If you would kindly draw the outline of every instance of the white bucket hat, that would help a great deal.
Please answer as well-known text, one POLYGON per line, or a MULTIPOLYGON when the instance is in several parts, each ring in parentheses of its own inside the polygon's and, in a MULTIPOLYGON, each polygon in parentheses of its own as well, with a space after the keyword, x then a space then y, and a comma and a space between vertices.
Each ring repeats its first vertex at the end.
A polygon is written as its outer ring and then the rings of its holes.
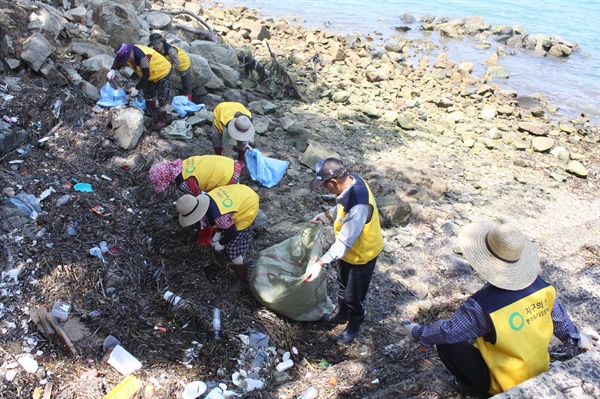
POLYGON ((513 291, 524 289, 533 283, 539 274, 539 255, 534 245, 524 235, 519 229, 512 225, 486 222, 479 222, 467 225, 460 231, 458 239, 464 256, 471 266, 491 284, 500 288, 513 291))
POLYGON ((200 195, 196 197, 192 195, 186 194, 179 198, 176 205, 177 210, 179 213, 179 223, 184 227, 189 226, 199 221, 203 218, 207 211, 210 203, 210 198, 206 195, 200 195))
POLYGON ((255 129, 249 117, 245 115, 242 115, 230 121, 227 125, 227 132, 231 138, 238 141, 249 142, 253 140, 255 129))

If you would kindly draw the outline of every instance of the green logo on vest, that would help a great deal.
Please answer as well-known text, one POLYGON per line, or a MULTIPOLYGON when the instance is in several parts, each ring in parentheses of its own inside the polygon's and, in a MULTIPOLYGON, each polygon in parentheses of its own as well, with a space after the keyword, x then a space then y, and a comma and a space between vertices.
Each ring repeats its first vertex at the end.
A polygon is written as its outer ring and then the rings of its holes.
POLYGON ((233 202, 232 199, 228 198, 222 201, 222 205, 226 208, 229 208, 233 206, 233 202))
POLYGON ((520 330, 524 327, 525 321, 522 315, 518 312, 514 312, 509 318, 509 324, 512 329, 516 331, 520 330), (517 323, 520 325, 515 325, 515 319, 517 319, 517 323))
POLYGON ((197 166, 191 165, 187 167, 186 168, 186 173, 191 174, 195 171, 196 167, 197 166))

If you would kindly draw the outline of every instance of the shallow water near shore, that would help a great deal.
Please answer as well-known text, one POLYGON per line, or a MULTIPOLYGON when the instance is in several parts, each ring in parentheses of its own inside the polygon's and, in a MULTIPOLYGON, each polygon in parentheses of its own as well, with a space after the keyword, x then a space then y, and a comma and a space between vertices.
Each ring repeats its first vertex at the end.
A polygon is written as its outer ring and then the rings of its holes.
POLYGON ((553 0, 549 1, 537 0, 526 1, 506 0, 499 2, 487 2, 459 0, 440 1, 392 0, 383 1, 339 0, 322 1, 308 0, 288 0, 277 2, 262 0, 223 0, 218 2, 227 6, 241 5, 260 10, 260 16, 278 19, 284 18, 291 23, 338 33, 359 32, 365 34, 376 33, 375 44, 383 45, 393 36, 402 36, 411 39, 426 38, 440 44, 440 48, 429 54, 431 59, 441 52, 446 52, 450 61, 469 61, 475 63, 474 78, 483 76, 486 61, 496 50, 498 46, 492 35, 489 39, 493 46, 485 51, 477 48, 480 38, 472 37, 461 39, 440 38, 437 33, 421 31, 418 20, 427 14, 454 19, 477 15, 494 26, 520 26, 531 34, 541 33, 549 35, 557 35, 580 46, 569 58, 535 57, 528 50, 507 48, 507 51, 514 51, 514 55, 500 57, 499 62, 511 75, 509 79, 495 78, 494 82, 505 88, 517 90, 520 96, 543 93, 551 106, 559 108, 559 113, 571 117, 585 113, 597 124, 600 120, 600 29, 600 3, 596 0, 553 0), (418 21, 413 24, 402 23, 400 16, 406 12, 413 14, 418 21), (412 29, 403 34, 393 28, 406 25, 412 29))

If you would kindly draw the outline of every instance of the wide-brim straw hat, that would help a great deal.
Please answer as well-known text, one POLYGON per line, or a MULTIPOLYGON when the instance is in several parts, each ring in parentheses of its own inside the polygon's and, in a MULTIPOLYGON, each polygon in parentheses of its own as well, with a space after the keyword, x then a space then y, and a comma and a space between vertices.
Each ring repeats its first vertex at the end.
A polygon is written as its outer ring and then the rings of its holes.
POLYGON ((238 141, 249 142, 253 140, 255 129, 249 117, 245 115, 242 115, 230 121, 227 125, 227 132, 231 138, 238 141))
POLYGON ((176 205, 177 210, 179 213, 179 222, 181 226, 186 227, 198 222, 203 218, 207 211, 209 206, 210 200, 208 196, 202 194, 196 197, 192 195, 186 194, 179 198, 176 205))
POLYGON ((500 288, 513 291, 524 289, 533 283, 539 274, 539 255, 533 243, 531 243, 519 229, 512 225, 487 222, 477 222, 465 226, 459 233, 459 244, 465 258, 478 273, 491 284, 500 288))

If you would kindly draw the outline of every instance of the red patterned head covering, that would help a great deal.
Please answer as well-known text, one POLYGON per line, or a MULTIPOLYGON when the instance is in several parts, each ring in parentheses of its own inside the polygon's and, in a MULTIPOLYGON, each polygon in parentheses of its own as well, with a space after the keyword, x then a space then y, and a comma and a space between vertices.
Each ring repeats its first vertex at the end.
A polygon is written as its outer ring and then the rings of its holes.
POLYGON ((176 176, 180 174, 183 168, 182 159, 177 159, 169 163, 159 162, 154 164, 150 169, 149 173, 149 177, 153 184, 156 192, 159 193, 163 191, 168 187, 170 183, 174 183, 176 176))

